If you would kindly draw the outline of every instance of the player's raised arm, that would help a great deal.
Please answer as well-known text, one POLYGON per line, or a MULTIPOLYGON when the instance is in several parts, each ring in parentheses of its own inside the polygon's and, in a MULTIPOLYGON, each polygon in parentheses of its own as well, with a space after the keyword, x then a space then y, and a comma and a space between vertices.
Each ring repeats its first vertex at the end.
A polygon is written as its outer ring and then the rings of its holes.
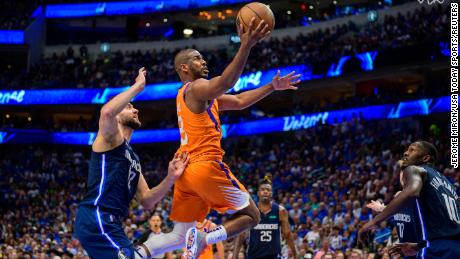
POLYGON ((183 173, 188 163, 189 159, 188 154, 182 153, 176 153, 173 159, 169 163, 168 170, 168 174, 162 182, 150 190, 142 174, 140 175, 136 195, 137 200, 141 203, 144 208, 148 209, 152 209, 155 205, 159 201, 163 198, 175 182, 183 173))
POLYGON ((230 110, 241 110, 246 108, 254 104, 267 96, 275 90, 279 91, 284 90, 297 90, 296 84, 300 83, 300 74, 295 74, 295 71, 292 72, 280 78, 280 72, 279 69, 272 81, 268 84, 253 90, 248 91, 235 95, 225 94, 221 96, 218 100, 219 106, 219 111, 230 110))
POLYGON ((117 95, 104 105, 101 109, 100 113, 99 126, 99 130, 98 135, 102 136, 106 141, 111 142, 113 136, 119 132, 116 116, 126 107, 131 100, 133 98, 142 91, 144 90, 146 81, 145 76, 146 76, 146 72, 145 68, 141 68, 135 82, 135 84, 125 91, 117 95))
POLYGON ((247 31, 243 33, 243 25, 240 23, 238 32, 241 40, 241 44, 237 53, 229 65, 226 67, 221 76, 215 77, 209 80, 203 79, 198 79, 192 83, 190 91, 191 95, 198 100, 205 101, 211 100, 219 97, 235 85, 242 73, 251 49, 256 43, 270 34, 267 24, 263 20, 257 25, 255 25, 255 18, 253 18, 250 23, 247 31))

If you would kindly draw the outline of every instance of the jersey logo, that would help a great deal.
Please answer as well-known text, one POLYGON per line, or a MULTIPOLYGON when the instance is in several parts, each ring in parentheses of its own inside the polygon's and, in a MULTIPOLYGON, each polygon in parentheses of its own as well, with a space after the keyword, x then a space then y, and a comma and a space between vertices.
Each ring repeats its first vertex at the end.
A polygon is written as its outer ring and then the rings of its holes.
POLYGON ((401 221, 410 223, 411 222, 411 218, 410 215, 401 213, 398 213, 393 216, 395 221, 401 221))
POLYGON ((279 225, 277 224, 267 224, 261 223, 263 224, 259 224, 252 229, 257 230, 275 230, 279 229, 279 225))

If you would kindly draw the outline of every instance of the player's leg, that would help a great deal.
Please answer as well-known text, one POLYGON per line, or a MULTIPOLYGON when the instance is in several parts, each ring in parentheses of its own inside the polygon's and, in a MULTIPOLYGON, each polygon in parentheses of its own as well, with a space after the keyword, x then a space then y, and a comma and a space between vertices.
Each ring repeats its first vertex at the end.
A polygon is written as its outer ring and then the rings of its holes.
POLYGON ((227 234, 227 238, 233 237, 237 235, 246 230, 256 226, 260 220, 260 212, 256 205, 254 201, 250 198, 249 200, 250 204, 245 208, 233 214, 230 219, 226 221, 223 225, 226 230, 227 234))
POLYGON ((218 226, 206 234, 200 233, 194 228, 188 230, 186 238, 187 244, 186 258, 196 258, 205 247, 212 244, 223 241, 240 233, 258 224, 260 220, 260 213, 255 204, 242 184, 233 175, 227 165, 219 161, 213 161, 211 162, 204 162, 194 168, 189 174, 193 177, 198 195, 209 204, 212 208, 221 213, 232 214, 232 217, 223 225, 218 226))
POLYGON ((190 222, 186 223, 182 222, 175 222, 174 226, 173 231, 163 235, 150 238, 140 245, 135 248, 136 252, 139 256, 138 258, 150 258, 153 256, 180 249, 184 247, 185 239, 185 235, 188 229, 195 226, 196 222, 190 222))
POLYGON ((186 242, 186 247, 185 258, 190 259, 196 259, 207 246, 221 242, 257 225, 260 220, 260 213, 253 200, 249 198, 249 205, 233 214, 230 219, 226 221, 223 225, 218 226, 207 233, 204 233, 196 230, 196 227, 193 227, 188 230, 185 238, 186 242))
POLYGON ((187 168, 183 175, 176 181, 174 189, 172 207, 170 217, 175 223, 173 231, 167 234, 150 238, 142 244, 136 247, 136 251, 141 255, 141 258, 146 258, 167 252, 183 248, 185 244, 185 236, 188 229, 195 226, 197 221, 202 221, 209 212, 209 206, 198 196, 194 192, 193 179, 190 179, 190 170, 194 168, 195 163, 191 163, 187 168))
POLYGON ((127 237, 123 230, 120 220, 116 220, 112 215, 99 211, 95 208, 80 207, 78 211, 75 226, 75 235, 79 240, 82 246, 91 258, 134 258, 134 250, 131 242, 127 237))

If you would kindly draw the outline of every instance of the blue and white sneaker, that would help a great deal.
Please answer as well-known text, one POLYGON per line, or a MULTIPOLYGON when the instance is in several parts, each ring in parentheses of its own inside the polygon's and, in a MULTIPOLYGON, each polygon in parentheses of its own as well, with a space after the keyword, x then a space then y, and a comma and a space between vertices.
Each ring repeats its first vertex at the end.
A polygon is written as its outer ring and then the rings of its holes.
POLYGON ((191 227, 187 232, 185 238, 186 245, 186 250, 184 253, 182 258, 187 259, 197 259, 201 253, 206 247, 206 234, 202 232, 197 230, 196 227, 191 227))

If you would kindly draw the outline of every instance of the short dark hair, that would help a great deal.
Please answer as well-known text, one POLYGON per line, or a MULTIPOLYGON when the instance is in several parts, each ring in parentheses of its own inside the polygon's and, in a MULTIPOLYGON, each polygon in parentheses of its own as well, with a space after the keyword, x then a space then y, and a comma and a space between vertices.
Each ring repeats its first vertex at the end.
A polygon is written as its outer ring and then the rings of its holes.
POLYGON ((190 58, 188 55, 192 52, 197 50, 193 49, 189 48, 190 49, 184 49, 180 51, 175 55, 174 64, 176 72, 179 73, 180 71, 180 66, 181 64, 185 64, 189 62, 190 58))
POLYGON ((264 177, 259 183, 259 186, 266 184, 270 185, 271 187, 272 183, 272 175, 269 173, 267 173, 264 177))
POLYGON ((433 164, 437 161, 438 153, 437 148, 431 143, 427 141, 421 140, 419 140, 415 142, 418 143, 423 150, 423 151, 425 154, 430 156, 430 160, 429 162, 433 164))

